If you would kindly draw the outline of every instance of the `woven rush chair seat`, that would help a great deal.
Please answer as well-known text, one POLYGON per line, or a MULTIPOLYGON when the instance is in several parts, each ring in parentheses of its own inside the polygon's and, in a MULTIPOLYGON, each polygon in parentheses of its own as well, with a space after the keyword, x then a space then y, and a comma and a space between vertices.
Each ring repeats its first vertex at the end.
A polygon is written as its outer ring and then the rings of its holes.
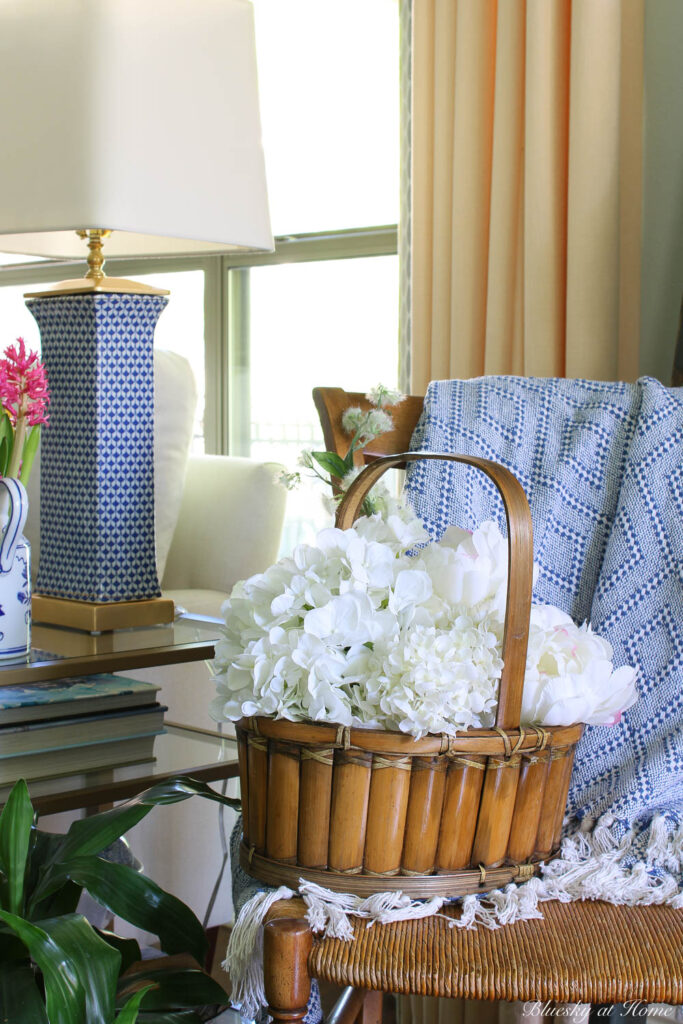
MULTIPOLYGON (((667 906, 623 907, 598 901, 567 904, 551 901, 542 904, 543 919, 523 921, 493 930, 481 926, 471 930, 449 926, 445 918, 458 916, 460 908, 444 908, 443 915, 369 927, 365 921, 355 920, 352 941, 316 937, 304 963, 308 977, 358 989, 370 989, 405 994, 476 999, 600 1003, 639 1001, 683 1004, 683 912, 667 906)), ((285 948, 293 933, 281 927, 305 916, 305 904, 296 898, 273 905, 266 930, 270 943, 285 948)), ((279 953, 264 960, 267 995, 283 958, 279 953)), ((271 1005, 271 1012, 277 1019, 279 1007, 271 1005)))

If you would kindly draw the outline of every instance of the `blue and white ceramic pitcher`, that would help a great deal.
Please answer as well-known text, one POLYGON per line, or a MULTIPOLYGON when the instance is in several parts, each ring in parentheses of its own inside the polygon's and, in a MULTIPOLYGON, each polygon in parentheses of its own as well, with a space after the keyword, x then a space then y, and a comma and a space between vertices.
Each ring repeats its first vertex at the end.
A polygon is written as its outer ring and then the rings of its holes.
POLYGON ((19 658, 26 655, 30 649, 31 619, 30 546, 22 532, 28 512, 28 500, 26 490, 20 481, 12 478, 0 478, 0 659, 19 658))

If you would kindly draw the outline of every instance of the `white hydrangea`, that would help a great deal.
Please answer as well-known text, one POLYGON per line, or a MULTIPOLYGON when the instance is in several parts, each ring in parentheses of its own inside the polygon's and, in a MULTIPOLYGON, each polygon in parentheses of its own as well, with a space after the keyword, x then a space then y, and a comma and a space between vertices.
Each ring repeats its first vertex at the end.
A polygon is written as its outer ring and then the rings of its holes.
MULTIPOLYGON (((226 629, 216 648, 214 667, 217 689, 210 711, 219 722, 256 714, 296 720, 328 721, 344 725, 401 730, 416 737, 493 725, 502 668, 501 653, 508 567, 507 543, 495 523, 483 523, 473 534, 451 527, 439 543, 429 544, 427 532, 411 511, 392 498, 383 513, 361 518, 347 531, 331 528, 319 532, 314 545, 303 545, 263 573, 237 584, 223 607, 226 629)), ((567 615, 549 606, 533 606, 523 708, 523 724, 611 723, 635 700, 635 672, 628 667, 613 671, 611 647, 586 626, 577 627, 567 615)))

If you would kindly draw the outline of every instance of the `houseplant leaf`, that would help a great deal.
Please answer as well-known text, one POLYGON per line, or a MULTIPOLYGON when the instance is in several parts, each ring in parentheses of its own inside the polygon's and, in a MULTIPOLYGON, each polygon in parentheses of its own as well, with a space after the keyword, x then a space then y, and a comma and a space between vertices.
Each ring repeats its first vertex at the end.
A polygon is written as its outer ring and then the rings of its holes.
POLYGON ((1 920, 0 922, 0 963, 25 959, 27 955, 26 947, 16 934, 9 929, 1 920))
POLYGON ((114 1013, 116 987, 121 961, 121 954, 97 934, 83 915, 71 914, 38 922, 40 926, 68 956, 86 994, 86 1017, 88 1024, 110 1024, 114 1013))
POLYGON ((50 887, 46 887, 45 881, 50 868, 66 837, 54 835, 35 827, 31 829, 31 841, 26 879, 25 915, 31 922, 41 918, 53 918, 61 911, 59 907, 65 905, 65 898, 70 905, 66 908, 71 913, 78 902, 74 903, 76 886, 69 883, 69 892, 61 892, 67 884, 66 878, 62 876, 50 887))
POLYGON ((121 962, 120 973, 126 972, 131 965, 140 961, 142 956, 139 944, 133 939, 125 938, 105 929, 95 929, 98 935, 106 942, 117 950, 121 955, 121 962))
POLYGON ((45 1006, 31 965, 27 960, 21 963, 0 961, 0 1008, 3 1024, 49 1024, 45 1006))
POLYGON ((81 887, 70 881, 64 881, 61 886, 46 899, 37 904, 31 906, 30 919, 35 921, 59 916, 65 914, 72 914, 76 912, 82 891, 81 887))
POLYGON ((201 924, 191 910, 175 897, 163 890, 147 877, 125 866, 108 862, 96 857, 80 857, 69 862, 64 866, 72 879, 85 888, 99 902, 113 913, 140 928, 158 935, 163 950, 168 953, 189 952, 200 964, 205 960, 207 941, 201 924))
POLYGON ((125 1004, 115 1019, 114 1024, 134 1024, 138 1019, 138 1011, 141 1001, 150 989, 146 987, 133 995, 125 1004))
POLYGON ((126 998, 132 991, 144 983, 152 983, 154 987, 145 1000, 143 1007, 144 1011, 181 1009, 207 1005, 228 1005, 229 997, 221 986, 209 975, 197 968, 183 968, 155 967, 155 960, 146 962, 144 967, 129 972, 119 981, 118 999, 126 998))
POLYGON ((50 1024, 87 1024, 85 1013, 86 994, 70 959, 55 941, 41 928, 17 916, 0 910, 0 918, 21 938, 31 957, 43 974, 47 1014, 50 1024))
POLYGON ((217 793, 204 783, 181 776, 163 781, 109 810, 74 821, 64 837, 50 836, 50 848, 45 858, 45 868, 35 885, 31 900, 31 907, 34 912, 40 902, 61 886, 66 878, 65 863, 76 857, 97 855, 146 816, 154 805, 169 804, 185 800, 195 795, 200 795, 239 810, 240 802, 217 793))
POLYGON ((3 893, 3 902, 10 913, 19 915, 23 912, 25 874, 30 842, 31 828, 34 814, 25 780, 19 780, 14 786, 0 815, 0 868, 6 879, 6 893, 3 893))
POLYGON ((182 777, 178 777, 163 781, 109 810, 74 821, 68 831, 58 855, 61 859, 69 859, 75 856, 86 856, 99 853, 140 821, 156 805, 173 803, 185 800, 195 795, 201 795, 237 809, 241 807, 240 802, 215 792, 205 783, 182 777))

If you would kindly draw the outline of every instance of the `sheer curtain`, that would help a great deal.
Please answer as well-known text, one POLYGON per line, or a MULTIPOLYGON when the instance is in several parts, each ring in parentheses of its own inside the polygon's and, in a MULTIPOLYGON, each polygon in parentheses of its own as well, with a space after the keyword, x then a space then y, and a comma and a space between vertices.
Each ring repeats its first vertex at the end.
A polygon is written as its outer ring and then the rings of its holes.
POLYGON ((412 120, 411 391, 422 394, 430 379, 505 373, 545 376, 582 376, 599 379, 634 379, 638 373, 642 167, 643 0, 413 0, 412 120))

